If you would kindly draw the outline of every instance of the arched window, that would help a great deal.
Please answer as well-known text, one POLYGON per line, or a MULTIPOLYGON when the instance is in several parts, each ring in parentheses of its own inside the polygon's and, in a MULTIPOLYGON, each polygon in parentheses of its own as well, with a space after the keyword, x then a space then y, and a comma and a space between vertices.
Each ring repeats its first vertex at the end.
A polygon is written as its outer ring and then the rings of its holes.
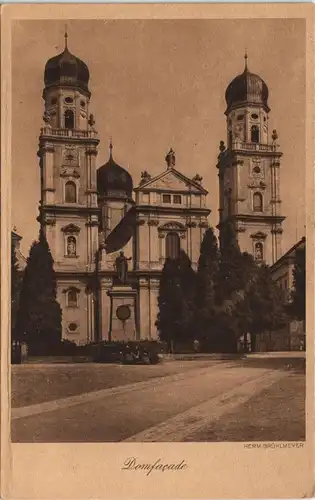
POLYGON ((174 232, 169 232, 166 236, 166 258, 168 258, 175 259, 179 257, 180 251, 180 239, 178 234, 174 232))
POLYGON ((257 125, 253 125, 251 128, 251 142, 255 143, 259 143, 259 127, 257 125))
POLYGON ((76 255, 76 238, 73 236, 69 236, 67 239, 67 246, 66 250, 68 258, 69 257, 75 257, 76 255))
POLYGON ((65 202, 68 203, 76 203, 77 200, 75 199, 77 198, 76 193, 76 184, 72 181, 68 181, 65 186, 65 202))
POLYGON ((70 289, 67 294, 67 306, 70 307, 77 307, 78 305, 78 291, 75 289, 70 289))
POLYGON ((263 244, 261 242, 257 242, 256 244, 255 242, 255 260, 261 261, 262 259, 263 261, 263 244))
POLYGON ((253 210, 256 212, 262 212, 263 210, 263 197, 261 193, 257 192, 253 194, 253 210))
POLYGON ((74 127, 74 112, 71 110, 66 110, 65 113, 65 128, 68 129, 73 129, 74 127))

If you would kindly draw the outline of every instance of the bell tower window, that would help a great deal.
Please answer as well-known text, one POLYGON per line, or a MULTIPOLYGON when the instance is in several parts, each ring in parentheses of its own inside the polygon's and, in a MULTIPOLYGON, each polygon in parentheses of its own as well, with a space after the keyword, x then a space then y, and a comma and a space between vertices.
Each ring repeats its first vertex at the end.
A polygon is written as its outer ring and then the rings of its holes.
POLYGON ((72 181, 68 181, 65 186, 65 202, 68 203, 76 203, 77 199, 76 185, 75 182, 72 181))
POLYGON ((259 143, 260 138, 259 135, 259 127, 257 125, 253 125, 251 128, 251 142, 255 143, 259 143))
POLYGON ((179 257, 180 251, 180 239, 178 234, 174 232, 169 232, 166 236, 166 258, 176 259, 179 257))
POLYGON ((71 288, 67 293, 67 306, 70 307, 78 307, 78 290, 74 288, 71 288))
POLYGON ((74 127, 74 112, 71 110, 66 110, 65 113, 65 128, 68 129, 73 129, 74 127))
POLYGON ((253 208, 254 212, 263 212, 263 197, 261 193, 257 192, 253 194, 253 208))

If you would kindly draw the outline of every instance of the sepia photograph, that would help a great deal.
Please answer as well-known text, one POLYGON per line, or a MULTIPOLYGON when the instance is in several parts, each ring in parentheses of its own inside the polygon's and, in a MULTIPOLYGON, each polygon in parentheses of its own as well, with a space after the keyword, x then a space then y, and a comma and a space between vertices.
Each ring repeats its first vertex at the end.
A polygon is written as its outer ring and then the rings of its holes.
POLYGON ((1 497, 10 500, 109 498, 113 499, 238 498, 312 498, 313 458, 314 340, 313 336, 314 284, 312 233, 314 228, 313 131, 312 6, 236 4, 50 5, 4 6, 1 21, 1 497))
MULTIPOLYGON (((11 440, 17 443, 196 442, 305 442, 306 267, 305 156, 306 23, 304 19, 139 19, 49 20, 16 20, 12 26, 12 102, 11 315, 11 440)), ((125 464, 132 469, 136 461, 125 464)))

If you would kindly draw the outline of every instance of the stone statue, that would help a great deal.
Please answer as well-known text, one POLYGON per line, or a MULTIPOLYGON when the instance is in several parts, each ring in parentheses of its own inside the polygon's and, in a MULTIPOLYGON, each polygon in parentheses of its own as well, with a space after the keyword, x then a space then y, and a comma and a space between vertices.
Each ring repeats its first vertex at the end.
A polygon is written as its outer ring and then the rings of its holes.
POLYGON ((176 167, 175 166, 175 162, 176 160, 175 153, 172 148, 171 148, 169 152, 168 153, 165 158, 168 168, 176 167))
POLYGON ((74 237, 69 237, 67 241, 67 255, 70 256, 76 256, 76 241, 74 237))
POLYGON ((115 266, 117 274, 118 279, 120 283, 125 284, 127 283, 128 271, 128 261, 132 260, 131 256, 130 258, 125 257, 124 253, 122 250, 119 255, 116 259, 115 262, 115 266))
POLYGON ((262 260, 262 245, 258 243, 257 243, 255 247, 255 256, 256 260, 262 260))
POLYGON ((141 173, 141 178, 140 185, 145 183, 149 181, 151 179, 151 175, 146 170, 142 172, 141 173))

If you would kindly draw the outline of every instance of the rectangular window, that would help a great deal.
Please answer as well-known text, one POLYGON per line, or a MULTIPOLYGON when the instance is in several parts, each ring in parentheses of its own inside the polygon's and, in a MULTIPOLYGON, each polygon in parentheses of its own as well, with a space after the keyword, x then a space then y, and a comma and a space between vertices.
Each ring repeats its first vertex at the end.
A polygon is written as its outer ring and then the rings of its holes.
POLYGON ((176 204, 180 204, 182 203, 182 199, 181 195, 174 195, 173 198, 173 203, 176 204))
POLYGON ((163 193, 162 198, 163 203, 171 203, 171 195, 169 194, 164 194, 163 193))

